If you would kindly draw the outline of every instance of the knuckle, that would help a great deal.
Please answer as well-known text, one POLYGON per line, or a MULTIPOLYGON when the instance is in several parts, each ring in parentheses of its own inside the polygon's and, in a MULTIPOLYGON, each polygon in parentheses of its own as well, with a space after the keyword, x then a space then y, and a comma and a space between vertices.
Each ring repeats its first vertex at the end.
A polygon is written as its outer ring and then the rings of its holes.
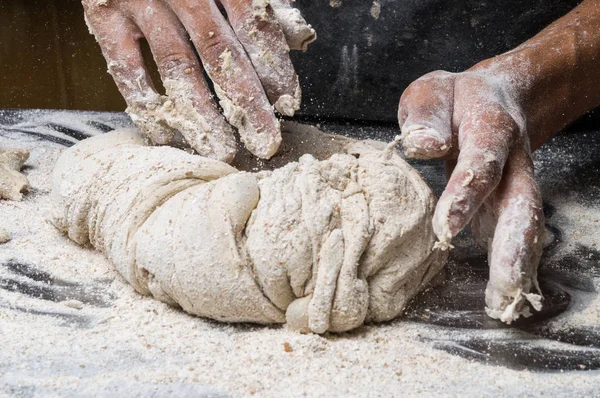
POLYGON ((254 22, 257 17, 254 12, 251 2, 235 2, 237 3, 231 6, 229 15, 233 23, 238 24, 245 22, 245 21, 250 22, 254 22))
POLYGON ((234 1, 230 2, 228 13, 229 21, 234 28, 235 29, 246 26, 255 27, 261 29, 276 21, 272 6, 270 5, 268 1, 264 2, 234 1))
POLYGON ((177 51, 173 52, 168 52, 162 55, 157 59, 157 63, 162 70, 167 75, 182 73, 189 68, 193 68, 197 66, 197 61, 188 54, 177 51))
POLYGON ((518 127, 518 126, 515 120, 512 116, 506 109, 505 105, 499 101, 490 104, 487 108, 489 113, 489 117, 494 121, 497 127, 501 127, 507 130, 512 130, 518 127))
POLYGON ((414 92, 418 91, 422 85, 423 81, 423 77, 421 77, 416 80, 413 81, 408 85, 403 94, 402 97, 408 99, 413 93, 414 92))
POLYGON ((428 74, 412 82, 405 90, 401 98, 401 105, 410 107, 416 109, 422 108, 427 111, 431 111, 431 108, 450 108, 452 100, 452 82, 445 78, 439 78, 428 74))
POLYGON ((462 91, 464 90, 468 91, 483 90, 494 93, 497 91, 494 84, 490 82, 489 78, 483 75, 473 72, 466 71, 466 72, 459 73, 457 79, 456 78, 458 88, 462 91))
POLYGON ((427 73, 420 78, 420 79, 427 80, 444 80, 452 77, 455 76, 455 73, 450 72, 442 70, 438 70, 427 73))
POLYGON ((498 185, 501 180, 503 175, 503 171, 500 164, 496 161, 494 162, 485 164, 482 171, 481 175, 482 183, 487 186, 494 187, 498 185))
POLYGON ((201 57, 210 59, 218 57, 219 55, 229 47, 233 40, 234 39, 228 35, 230 34, 225 34, 216 30, 212 30, 203 34, 202 37, 197 40, 196 47, 201 56, 201 57))
POLYGON ((477 154, 472 161, 472 165, 479 170, 482 177, 483 177, 491 183, 496 183, 500 181, 503 173, 504 159, 495 151, 484 150, 477 154))

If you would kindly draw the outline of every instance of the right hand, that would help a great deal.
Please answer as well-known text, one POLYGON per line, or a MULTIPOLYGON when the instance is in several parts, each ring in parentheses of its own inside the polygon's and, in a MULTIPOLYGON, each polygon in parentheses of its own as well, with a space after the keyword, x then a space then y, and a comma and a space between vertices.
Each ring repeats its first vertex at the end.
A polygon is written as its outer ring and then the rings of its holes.
POLYGON ((483 61, 463 73, 433 72, 414 81, 401 96, 399 116, 405 152, 412 157, 446 159, 449 175, 447 187, 438 202, 433 221, 433 226, 441 245, 448 247, 452 238, 470 222, 474 238, 489 252, 490 277, 486 292, 486 302, 489 315, 509 323, 517 317, 527 314, 526 301, 539 310, 540 300, 537 273, 545 233, 541 194, 535 180, 531 153, 586 111, 600 107, 600 0, 583 0, 580 5, 529 40, 511 51, 483 61))
POLYGON ((442 249, 451 247, 450 242, 469 222, 476 241, 489 252, 490 276, 486 291, 487 314, 508 323, 528 313, 527 302, 539 311, 540 290, 537 281, 537 267, 540 260, 545 232, 541 193, 535 180, 530 142, 523 110, 516 98, 509 79, 495 65, 485 68, 476 67, 462 73, 432 72, 413 82, 403 94, 400 102, 399 115, 404 151, 408 157, 429 159, 434 158, 445 159, 449 178, 448 184, 438 202, 433 219, 433 227, 442 249))
POLYGON ((291 116, 300 107, 301 93, 297 77, 288 54, 289 49, 304 49, 317 35, 287 0, 251 0, 83 0, 86 20, 91 31, 100 45, 108 64, 108 68, 128 106, 127 111, 133 120, 153 143, 161 145, 189 145, 201 155, 228 162, 232 161, 237 148, 232 126, 238 129, 241 140, 254 155, 267 159, 276 152, 281 141, 280 125, 271 105, 281 114, 291 116), (166 90, 166 96, 160 95, 154 87, 140 51, 139 40, 144 37, 148 41, 166 90), (225 117, 221 115, 203 75, 203 70, 212 81, 225 117))

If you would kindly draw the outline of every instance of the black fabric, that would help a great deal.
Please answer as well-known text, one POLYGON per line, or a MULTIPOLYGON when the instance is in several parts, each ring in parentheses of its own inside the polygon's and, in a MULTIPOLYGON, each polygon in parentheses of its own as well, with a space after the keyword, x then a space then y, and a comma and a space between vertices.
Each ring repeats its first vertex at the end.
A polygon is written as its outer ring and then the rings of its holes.
POLYGON ((505 52, 528 39, 579 4, 580 0, 508 0, 504 1, 460 0, 306 0, 298 0, 295 4, 318 32, 318 40, 311 45, 306 53, 292 53, 293 61, 300 76, 304 92, 303 115, 336 118, 395 121, 399 97, 408 84, 425 73, 440 69, 457 72, 468 68, 480 60, 505 52), (380 4, 380 12, 377 19, 374 4, 380 4))

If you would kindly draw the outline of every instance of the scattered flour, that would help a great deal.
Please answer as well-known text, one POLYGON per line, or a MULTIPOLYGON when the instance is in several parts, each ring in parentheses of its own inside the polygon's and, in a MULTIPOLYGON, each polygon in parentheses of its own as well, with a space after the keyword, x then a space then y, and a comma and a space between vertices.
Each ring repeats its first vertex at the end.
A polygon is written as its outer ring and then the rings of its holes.
MULTIPOLYGON (((18 146, 31 151, 27 175, 33 189, 21 202, 0 201, 1 226, 13 232, 13 239, 0 247, 0 265, 12 260, 32 265, 58 279, 101 289, 107 297, 106 304, 87 303, 80 309, 0 289, 0 396, 132 396, 139 395, 218 396, 222 395, 274 397, 287 396, 436 396, 595 396, 600 379, 599 371, 536 373, 480 364, 435 349, 424 339, 432 330, 431 326, 399 320, 376 325, 367 325, 343 335, 302 335, 286 328, 224 324, 193 317, 162 302, 137 294, 100 252, 73 243, 45 219, 50 210, 51 170, 64 149, 54 143, 20 140, 18 146)), ((565 231, 576 239, 583 238, 586 244, 600 244, 592 226, 595 219, 582 209, 581 218, 590 222, 584 227, 577 227, 577 216, 572 217, 573 225, 565 231)), ((581 316, 590 324, 597 324, 600 301, 574 304, 586 310, 581 316)), ((84 124, 73 114, 58 114, 51 119, 76 127, 84 124)), ((478 331, 483 339, 501 338, 512 329, 478 331)), ((446 331, 448 339, 464 336, 466 329, 433 328, 446 331)), ((0 279, 12 276, 0 266, 0 279)), ((15 143, 0 136, 0 146, 15 143)), ((567 158, 568 154, 561 153, 551 158, 567 158)), ((567 320, 562 319, 559 327, 568 327, 567 320)), ((548 162, 551 168, 557 167, 556 162, 548 162)), ((326 139, 318 147, 330 144, 326 139)))

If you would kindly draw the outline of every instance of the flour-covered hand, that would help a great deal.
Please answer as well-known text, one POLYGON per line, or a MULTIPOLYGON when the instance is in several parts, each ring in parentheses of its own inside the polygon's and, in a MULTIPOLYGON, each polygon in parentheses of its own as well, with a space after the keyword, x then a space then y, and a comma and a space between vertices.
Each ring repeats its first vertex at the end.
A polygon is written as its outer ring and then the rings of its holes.
POLYGON ((585 0, 572 11, 523 44, 504 54, 483 61, 463 73, 432 72, 413 82, 404 93, 400 101, 399 117, 405 153, 411 158, 445 158, 450 180, 437 205, 432 225, 442 248, 451 248, 450 242, 469 222, 475 239, 489 252, 490 277, 486 292, 487 314, 508 323, 530 313, 528 306, 540 310, 542 297, 537 284, 537 268, 541 255, 545 229, 541 195, 535 180, 531 152, 536 149, 583 113, 600 105, 600 59, 597 55, 600 50, 600 0, 585 0))
POLYGON ((493 76, 473 71, 457 74, 434 72, 424 76, 410 85, 402 96, 399 116, 405 153, 412 158, 445 158, 450 180, 437 205, 433 223, 439 246, 448 248, 452 239, 470 222, 474 234, 479 244, 488 250, 490 262, 490 279, 486 294, 488 313, 509 323, 527 310, 523 305, 529 300, 539 310, 539 290, 537 286, 537 267, 540 257, 544 232, 544 221, 540 192, 534 179, 529 137, 527 136, 523 113, 508 85, 493 76))
POLYGON ((288 54, 290 48, 304 49, 316 36, 314 31, 290 5, 287 0, 274 0, 271 5, 265 0, 83 0, 87 23, 100 45, 107 61, 109 70, 128 105, 128 112, 136 124, 157 144, 189 145, 202 155, 225 161, 231 161, 237 149, 232 126, 238 129, 242 142, 258 157, 269 158, 276 152, 281 141, 280 126, 272 106, 281 114, 291 116, 300 107, 301 93, 297 77, 288 54), (167 95, 159 95, 153 84, 142 56, 139 42, 143 37, 147 40, 159 70, 167 95), (210 77, 223 112, 222 116, 203 76, 203 71, 210 77))

